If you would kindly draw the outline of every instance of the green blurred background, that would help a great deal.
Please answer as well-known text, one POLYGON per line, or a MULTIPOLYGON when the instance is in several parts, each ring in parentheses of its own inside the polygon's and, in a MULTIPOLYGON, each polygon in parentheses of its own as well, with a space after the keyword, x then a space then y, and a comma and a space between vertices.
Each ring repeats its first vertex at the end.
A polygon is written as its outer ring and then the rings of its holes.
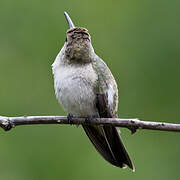
MULTIPOLYGON (((180 10, 180 1, 176 0, 121 0, 115 1, 91 0, 60 0, 43 1, 37 0, 0 0, 0 115, 12 116, 29 115, 65 115, 56 100, 54 93, 51 66, 56 56, 64 43, 67 26, 63 13, 64 9, 68 12, 77 26, 85 27, 89 30, 96 53, 105 60, 112 71, 118 83, 120 97, 119 110, 119 115, 126 118, 131 117, 137 117, 144 120, 161 121, 180 123, 180 85, 179 81, 180 75, 180 10)), ((0 131, 0 180, 18 180, 81 179, 111 179, 138 180, 143 179, 150 180, 154 179, 173 180, 179 179, 180 175, 179 157, 180 147, 180 133, 150 131, 146 130, 138 132, 131 136, 128 130, 122 128, 122 136, 137 170, 134 174, 128 169, 123 170, 112 166, 103 160, 93 148, 81 127, 62 125, 39 125, 35 126, 20 126, 8 132, 0 131)))

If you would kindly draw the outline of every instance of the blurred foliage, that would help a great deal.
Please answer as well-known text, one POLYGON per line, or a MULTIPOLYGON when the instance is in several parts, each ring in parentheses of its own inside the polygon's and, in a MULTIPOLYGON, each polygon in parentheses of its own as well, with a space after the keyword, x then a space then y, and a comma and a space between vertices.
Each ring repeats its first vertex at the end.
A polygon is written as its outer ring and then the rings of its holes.
MULTIPOLYGON (((105 60, 112 71, 118 83, 120 99, 119 108, 119 116, 124 117, 137 117, 144 120, 161 121, 180 123, 179 115, 180 101, 180 85, 179 81, 180 73, 180 20, 180 1, 176 0, 169 1, 165 0, 122 0, 116 1, 74 0, 54 0, 50 1, 32 0, 1 0, 0 7, 0 115, 14 116, 27 115, 65 115, 55 98, 53 86, 53 80, 51 70, 51 65, 64 42, 67 25, 63 13, 64 9, 68 12, 76 25, 85 27, 89 30, 96 53, 105 60)), ((122 129, 122 136, 137 170, 134 174, 128 169, 123 170, 112 166, 103 160, 93 148, 81 127, 48 125, 44 126, 19 127, 9 132, 0 131, 0 179, 6 180, 73 179, 119 179, 134 180, 144 179, 148 180, 157 179, 167 180, 172 179, 179 179, 179 155, 180 147, 179 140, 180 134, 167 132, 143 131, 138 131, 135 135, 131 136, 128 130, 122 129)))

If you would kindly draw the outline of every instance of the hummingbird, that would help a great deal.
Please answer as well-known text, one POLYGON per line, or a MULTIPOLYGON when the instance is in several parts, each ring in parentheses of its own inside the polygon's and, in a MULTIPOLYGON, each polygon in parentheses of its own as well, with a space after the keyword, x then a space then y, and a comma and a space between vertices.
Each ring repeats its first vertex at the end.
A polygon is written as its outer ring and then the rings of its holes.
MULTIPOLYGON (((68 14, 64 12, 69 27, 66 33, 66 40, 63 46, 52 65, 52 69, 54 78, 54 85, 56 97, 61 106, 68 114, 68 119, 72 119, 73 116, 87 118, 89 121, 93 118, 117 118, 118 116, 117 112, 118 106, 118 90, 116 82, 110 70, 103 60, 95 54, 91 41, 91 37, 86 28, 78 27, 76 28, 68 14)), ((128 167, 134 171, 135 169, 133 164, 128 154, 121 138, 119 128, 112 125, 84 125, 82 126, 86 134, 95 148, 105 160, 115 166, 122 168, 128 167)))

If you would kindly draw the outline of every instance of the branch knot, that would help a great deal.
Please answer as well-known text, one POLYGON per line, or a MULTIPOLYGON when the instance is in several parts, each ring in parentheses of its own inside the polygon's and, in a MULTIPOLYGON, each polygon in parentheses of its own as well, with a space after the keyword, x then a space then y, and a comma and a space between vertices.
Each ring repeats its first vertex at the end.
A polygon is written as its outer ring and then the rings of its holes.
POLYGON ((9 131, 13 126, 11 123, 11 122, 8 117, 4 116, 0 116, 0 127, 4 129, 5 131, 9 131))

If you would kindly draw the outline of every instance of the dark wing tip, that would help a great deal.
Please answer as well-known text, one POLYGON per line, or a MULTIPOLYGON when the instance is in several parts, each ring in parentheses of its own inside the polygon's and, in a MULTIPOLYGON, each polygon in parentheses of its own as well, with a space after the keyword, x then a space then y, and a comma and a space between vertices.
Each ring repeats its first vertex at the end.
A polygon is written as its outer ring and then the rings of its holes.
POLYGON ((115 127, 110 127, 106 126, 103 127, 87 125, 83 125, 83 127, 87 135, 96 149, 102 156, 106 160, 113 165, 117 167, 124 168, 128 166, 134 173, 135 169, 134 166, 130 159, 124 146, 123 143, 120 138, 116 131, 115 127))
POLYGON ((108 145, 109 143, 109 148, 110 148, 113 155, 114 155, 115 159, 116 162, 118 167, 125 168, 127 166, 134 171, 135 171, 134 165, 133 164, 123 143, 123 142, 116 127, 110 126, 105 126, 103 127, 104 131, 104 135, 106 138, 108 145))

